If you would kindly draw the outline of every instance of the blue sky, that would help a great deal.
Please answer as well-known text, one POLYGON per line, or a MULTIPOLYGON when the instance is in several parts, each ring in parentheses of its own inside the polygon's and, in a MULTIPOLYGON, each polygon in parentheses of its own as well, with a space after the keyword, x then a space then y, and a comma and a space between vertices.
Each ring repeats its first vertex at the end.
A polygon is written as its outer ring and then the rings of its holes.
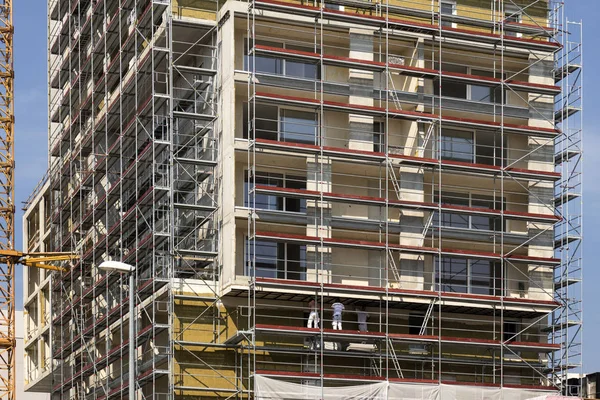
MULTIPOLYGON (((17 212, 15 223, 16 230, 15 239, 17 249, 22 249, 22 202, 25 201, 46 170, 47 166, 47 77, 46 71, 47 59, 46 51, 47 41, 46 4, 44 0, 14 1, 13 20, 15 27, 14 46, 15 68, 15 156, 16 160, 15 197, 17 212)), ((22 281, 20 267, 17 271, 17 306, 22 309, 22 281)))
MULTIPOLYGON (((16 222, 16 248, 22 248, 22 212, 19 205, 26 199, 46 170, 47 162, 47 83, 46 66, 47 62, 46 47, 47 26, 46 21, 46 2, 41 0, 14 1, 14 19, 15 29, 14 50, 16 75, 15 92, 16 133, 15 137, 16 169, 16 202, 18 206, 16 222)), ((600 122, 600 96, 600 80, 597 76, 600 69, 600 47, 596 41, 600 34, 600 0, 566 0, 567 14, 571 20, 584 19, 585 111, 585 152, 584 163, 585 173, 584 220, 585 228, 584 261, 585 279, 584 290, 585 326, 584 330, 585 372, 600 371, 600 348, 594 340, 600 333, 600 312, 594 312, 600 298, 600 272, 593 260, 599 256, 594 250, 600 248, 600 161, 597 153, 600 149, 600 139, 598 126, 600 122)), ((22 286, 21 270, 18 270, 17 289, 18 307, 22 308, 21 290, 22 286)))

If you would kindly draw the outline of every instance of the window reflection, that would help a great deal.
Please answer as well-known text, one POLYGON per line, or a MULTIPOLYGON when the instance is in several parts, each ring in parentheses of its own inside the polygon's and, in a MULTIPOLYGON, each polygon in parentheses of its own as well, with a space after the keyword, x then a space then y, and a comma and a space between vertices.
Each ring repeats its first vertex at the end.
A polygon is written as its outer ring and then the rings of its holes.
MULTIPOLYGON (((501 223, 501 219, 499 216, 479 215, 471 213, 461 213, 443 212, 441 215, 441 226, 446 227, 479 230, 499 231, 504 230, 501 223)), ((441 197, 441 204, 487 209, 491 210, 495 209, 497 210, 501 209, 502 205, 499 199, 495 199, 491 196, 480 195, 480 194, 446 192, 441 197)), ((433 198, 436 203, 440 201, 440 197, 437 192, 433 198)), ((440 219, 437 214, 434 217, 434 223, 438 223, 440 219)))
POLYGON ((246 244, 248 259, 246 260, 245 273, 248 276, 256 275, 256 277, 300 280, 306 280, 306 246, 292 243, 282 243, 263 240, 256 240, 253 242, 246 239, 246 244), (254 260, 255 272, 253 269, 253 265, 251 260, 254 260))
POLYGON ((461 258, 449 257, 434 258, 434 267, 436 270, 436 290, 447 292, 479 294, 482 295, 499 295, 500 291, 500 280, 501 276, 500 263, 496 261, 484 260, 470 260, 461 258))
MULTIPOLYGON (((313 63, 308 63, 295 60, 287 59, 281 56, 267 55, 256 53, 254 57, 255 73, 279 75, 316 80, 319 75, 319 69, 317 65, 313 63)), ((314 48, 274 42, 262 40, 257 40, 255 44, 270 47, 315 53, 314 48)), ((253 57, 249 54, 248 47, 248 41, 245 39, 244 48, 244 70, 249 71, 252 69, 253 57)))
MULTIPOLYGON (((306 212, 306 200, 302 199, 271 195, 257 192, 254 195, 255 206, 257 209, 295 212, 306 212)), ((256 185, 295 189, 306 189, 306 178, 298 176, 278 174, 258 171, 255 178, 256 185)), ((248 193, 252 183, 249 179, 247 172, 244 183, 244 206, 248 208, 248 193)))
MULTIPOLYGON (((254 119, 255 133, 255 138, 261 139, 285 141, 290 142, 312 144, 317 144, 318 132, 319 127, 317 113, 311 112, 280 108, 276 106, 259 104, 255 105, 256 115, 254 119)), ((243 137, 248 138, 249 120, 247 102, 243 107, 243 137)))

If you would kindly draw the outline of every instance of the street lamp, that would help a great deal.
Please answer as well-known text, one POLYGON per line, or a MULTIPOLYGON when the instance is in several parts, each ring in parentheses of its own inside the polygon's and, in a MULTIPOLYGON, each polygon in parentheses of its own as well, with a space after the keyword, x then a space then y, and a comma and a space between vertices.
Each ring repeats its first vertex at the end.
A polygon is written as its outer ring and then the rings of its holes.
POLYGON ((116 261, 103 261, 98 267, 98 269, 108 272, 115 272, 129 275, 129 395, 128 399, 135 400, 135 354, 134 356, 135 348, 135 332, 134 301, 134 285, 135 283, 134 278, 135 266, 116 261))

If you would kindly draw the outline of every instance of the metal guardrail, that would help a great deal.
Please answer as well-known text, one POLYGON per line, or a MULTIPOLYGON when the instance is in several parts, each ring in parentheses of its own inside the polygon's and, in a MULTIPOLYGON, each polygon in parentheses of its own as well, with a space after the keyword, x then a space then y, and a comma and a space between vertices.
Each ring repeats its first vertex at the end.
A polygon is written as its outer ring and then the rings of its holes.
POLYGON ((40 192, 42 188, 47 182, 49 178, 49 170, 46 170, 46 171, 44 175, 41 180, 37 183, 33 190, 25 201, 22 202, 23 206, 22 205, 22 210, 25 211, 28 209, 35 198, 40 192))

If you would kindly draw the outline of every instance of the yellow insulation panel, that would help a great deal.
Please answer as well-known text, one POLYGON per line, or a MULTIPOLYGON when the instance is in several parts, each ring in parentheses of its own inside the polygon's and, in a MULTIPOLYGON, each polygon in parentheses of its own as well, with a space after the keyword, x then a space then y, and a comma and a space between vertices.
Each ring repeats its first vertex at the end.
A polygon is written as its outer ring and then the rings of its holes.
POLYGON ((173 0, 172 4, 172 8, 175 18, 180 17, 198 19, 216 21, 216 13, 224 1, 198 0, 173 0))
MULTIPOLYGON (((430 24, 438 22, 432 20, 433 13, 437 14, 439 9, 437 0, 391 0, 389 1, 378 1, 381 11, 385 16, 386 5, 422 11, 429 13, 429 16, 418 17, 413 15, 406 15, 399 11, 395 12, 390 12, 389 16, 393 18, 430 24)), ((489 0, 458 0, 456 6, 456 15, 460 17, 471 18, 487 21, 500 21, 504 18, 504 14, 497 9, 493 11, 489 0)), ((547 10, 548 6, 547 2, 542 1, 531 5, 531 1, 526 0, 514 1, 525 10, 522 14, 521 18, 523 24, 531 25, 548 26, 547 10)), ((365 15, 375 15, 378 13, 372 8, 373 4, 369 2, 365 1, 366 8, 345 6, 344 11, 351 13, 355 13, 365 15)), ((456 28, 468 29, 473 31, 491 33, 490 28, 479 27, 466 24, 455 24, 456 28)), ((300 4, 312 6, 319 5, 319 2, 300 0, 278 0, 285 3, 300 4)), ((506 6, 506 13, 511 12, 510 6, 506 6)), ((530 38, 530 35, 523 35, 524 38, 530 38)))

